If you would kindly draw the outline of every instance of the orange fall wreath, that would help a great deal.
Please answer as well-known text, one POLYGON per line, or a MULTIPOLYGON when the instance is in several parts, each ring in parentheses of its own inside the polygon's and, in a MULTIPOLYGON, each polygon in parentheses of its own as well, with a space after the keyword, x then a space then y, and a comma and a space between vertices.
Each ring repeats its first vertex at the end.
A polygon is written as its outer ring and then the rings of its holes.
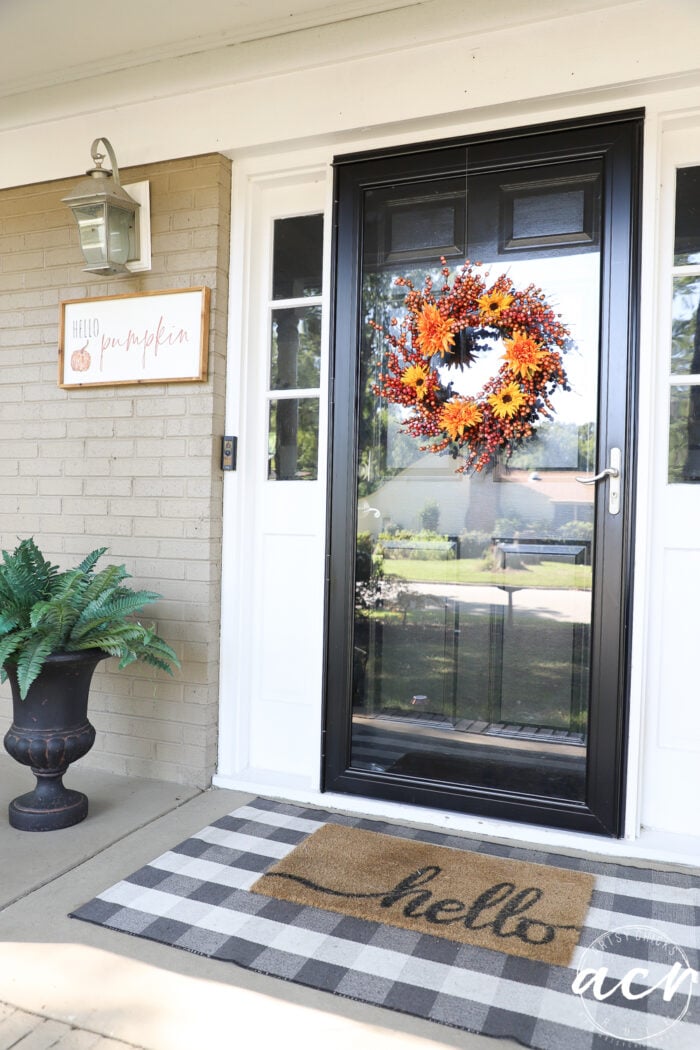
POLYGON ((488 273, 467 261, 449 284, 450 271, 442 258, 443 285, 436 295, 431 276, 425 278, 423 289, 418 291, 408 278, 398 277, 395 283, 408 289, 405 300, 406 313, 401 322, 391 319, 392 332, 371 321, 387 344, 374 393, 410 410, 401 426, 414 437, 427 440, 420 450, 436 453, 446 451, 465 460, 457 471, 482 470, 499 451, 508 455, 532 435, 538 420, 551 417, 554 410, 550 399, 557 388, 569 389, 561 358, 570 334, 547 303, 541 290, 533 285, 519 291, 506 274, 487 287, 488 273), (475 397, 461 395, 441 379, 440 370, 449 367, 467 368, 480 352, 492 350, 499 339, 504 349, 501 366, 475 397))

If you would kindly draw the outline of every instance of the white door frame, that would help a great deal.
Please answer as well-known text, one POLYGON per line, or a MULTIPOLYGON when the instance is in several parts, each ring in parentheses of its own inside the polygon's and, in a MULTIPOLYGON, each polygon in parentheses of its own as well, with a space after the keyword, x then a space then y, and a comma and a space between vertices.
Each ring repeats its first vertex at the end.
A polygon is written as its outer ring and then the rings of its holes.
POLYGON ((324 239, 323 345, 320 396, 318 481, 267 481, 267 420, 265 415, 269 328, 269 285, 272 269, 272 233, 274 218, 316 212, 329 214, 332 179, 329 164, 310 159, 309 164, 260 170, 256 164, 235 164, 233 177, 231 277, 226 431, 239 437, 237 470, 225 474, 222 582, 221 708, 219 730, 219 769, 216 783, 241 779, 317 791, 320 783, 328 402, 328 304, 330 276, 330 237, 324 239), (265 568, 275 563, 286 575, 275 589, 265 568), (262 734, 266 734, 269 757, 263 755, 262 734), (280 618, 286 618, 288 629, 280 628, 280 618))
MULTIPOLYGON (((650 508, 652 540, 649 564, 647 622, 649 643, 645 677, 646 703, 639 806, 641 827, 681 834, 700 835, 700 816, 696 802, 700 791, 700 706, 697 695, 697 589, 700 582, 700 484, 667 484, 671 363, 673 264, 675 221, 675 185, 677 168, 700 166, 700 115, 662 123, 660 138, 660 186, 658 220, 658 277, 656 287, 656 351, 654 367, 653 439, 649 463, 654 482, 650 508)), ((700 265, 682 272, 700 276, 700 265)))

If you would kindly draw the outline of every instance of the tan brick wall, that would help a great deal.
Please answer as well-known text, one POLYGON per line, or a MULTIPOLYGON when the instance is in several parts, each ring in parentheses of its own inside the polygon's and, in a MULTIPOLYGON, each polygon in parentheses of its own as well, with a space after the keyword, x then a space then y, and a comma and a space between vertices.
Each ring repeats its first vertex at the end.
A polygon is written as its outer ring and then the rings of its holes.
MULTIPOLYGON (((224 420, 230 207, 230 162, 216 154, 150 165, 121 172, 124 184, 149 179, 151 192, 152 270, 126 279, 107 279, 85 274, 72 215, 60 200, 77 181, 73 179, 0 191, 0 546, 12 550, 20 538, 33 535, 47 556, 66 568, 98 545, 110 548, 103 562, 125 563, 135 586, 156 590, 164 598, 150 608, 160 633, 176 648, 183 668, 172 678, 139 664, 118 672, 113 660, 94 676, 89 715, 98 732, 95 747, 81 763, 118 773, 162 778, 202 786, 209 784, 216 760, 222 516, 222 478, 218 463, 224 420), (56 383, 60 300, 203 285, 212 288, 208 382, 61 390, 56 383)), ((8 684, 0 687, 0 733, 11 721, 8 684)))

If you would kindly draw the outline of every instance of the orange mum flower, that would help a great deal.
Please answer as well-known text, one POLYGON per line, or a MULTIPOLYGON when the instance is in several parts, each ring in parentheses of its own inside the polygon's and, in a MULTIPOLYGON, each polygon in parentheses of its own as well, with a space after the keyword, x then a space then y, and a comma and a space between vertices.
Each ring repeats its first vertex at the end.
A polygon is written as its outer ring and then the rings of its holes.
POLYGON ((442 315, 436 306, 429 304, 425 304, 422 309, 417 321, 418 335, 418 344, 423 355, 429 358, 438 352, 444 357, 445 353, 453 353, 451 348, 454 343, 454 336, 451 329, 451 322, 442 315))
POLYGON ((540 344, 530 337, 523 330, 516 330, 511 339, 505 339, 504 343, 507 352, 503 356, 513 373, 524 378, 532 378, 539 368, 545 353, 540 344))
POLYGON ((493 290, 479 297, 477 301, 483 314, 492 319, 498 319, 502 312, 508 309, 514 300, 513 296, 503 292, 493 290))
POLYGON ((515 415, 525 400, 525 396, 516 382, 511 382, 500 389, 494 394, 490 395, 488 399, 494 413, 498 417, 502 419, 509 418, 515 415))
POLYGON ((426 385, 429 373, 427 368, 419 365, 409 365, 401 374, 401 382, 415 391, 417 400, 422 400, 426 393, 427 389, 426 385))
POLYGON ((482 418, 482 413, 479 407, 474 401, 466 399, 458 399, 447 402, 440 413, 439 422, 441 428, 447 432, 452 440, 457 440, 464 437, 465 431, 480 422, 482 418))

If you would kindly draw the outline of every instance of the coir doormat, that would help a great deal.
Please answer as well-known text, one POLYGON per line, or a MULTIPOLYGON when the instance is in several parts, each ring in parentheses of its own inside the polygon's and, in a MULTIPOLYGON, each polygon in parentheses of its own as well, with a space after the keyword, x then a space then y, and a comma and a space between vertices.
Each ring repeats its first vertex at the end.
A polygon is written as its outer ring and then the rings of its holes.
POLYGON ((250 888, 254 892, 308 906, 323 908, 360 918, 562 966, 569 962, 579 938, 595 880, 591 874, 496 857, 329 823, 318 829, 281 862, 273 866, 250 888))
MULTIPOLYGON (((544 853, 257 798, 182 842, 77 910, 75 918, 235 964, 272 976, 469 1031, 511 1039, 535 1050, 610 1050, 611 1046, 652 1050, 697 1050, 700 1045, 700 985, 691 981, 699 966, 700 878, 687 873, 651 870, 544 853), (565 966, 403 927, 250 891, 260 878, 280 862, 287 864, 298 846, 328 824, 340 825, 347 837, 357 829, 491 860, 525 862, 594 876, 595 883, 576 948, 565 966)), ((418 911, 439 901, 432 914, 437 918, 456 917, 466 903, 461 891, 440 891, 418 905, 418 911)), ((495 912, 485 911, 471 925, 494 920, 495 912)), ((348 837, 343 846, 343 859, 352 860, 348 837)), ((437 877, 417 890, 437 889, 437 877)), ((524 918, 535 914, 534 907, 518 914, 524 918)))

